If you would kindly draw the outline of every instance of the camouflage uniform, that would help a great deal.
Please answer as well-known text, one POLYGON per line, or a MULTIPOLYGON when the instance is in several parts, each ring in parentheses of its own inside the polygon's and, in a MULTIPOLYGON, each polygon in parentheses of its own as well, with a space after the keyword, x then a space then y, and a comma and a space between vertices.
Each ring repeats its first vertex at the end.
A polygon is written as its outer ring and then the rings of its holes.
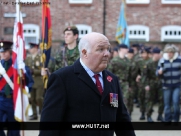
POLYGON ((150 75, 149 69, 149 65, 150 61, 148 58, 147 60, 143 60, 139 61, 138 65, 139 69, 139 75, 141 75, 141 77, 140 81, 138 85, 139 85, 139 90, 138 97, 140 105, 140 110, 143 114, 146 110, 146 93, 145 88, 148 84, 149 86, 149 75, 150 77, 149 73, 150 75))
POLYGON ((108 65, 108 70, 109 70, 116 75, 119 79, 122 92, 123 92, 124 102, 127 108, 129 113, 131 114, 131 113, 133 109, 132 103, 129 103, 132 98, 132 93, 130 92, 132 92, 130 88, 129 89, 129 84, 128 80, 129 72, 129 70, 130 72, 129 67, 130 69, 129 64, 126 58, 123 58, 123 59, 118 56, 118 57, 113 58, 110 62, 109 67, 108 65))
POLYGON ((55 55, 54 58, 55 59, 50 60, 48 67, 51 73, 52 72, 53 72, 59 69, 60 68, 62 68, 66 66, 72 65, 79 57, 79 55, 78 46, 76 46, 73 50, 71 54, 70 55, 70 51, 67 47, 63 47, 63 48, 60 53, 55 55))
POLYGON ((136 88, 137 85, 136 80, 138 68, 135 61, 133 60, 135 59, 128 59, 127 57, 127 61, 129 64, 129 76, 128 80, 130 88, 131 91, 130 91, 128 95, 129 95, 128 102, 128 106, 127 106, 129 110, 130 113, 132 113, 133 109, 133 104, 134 104, 133 100, 135 95, 135 91, 139 88, 136 88))
POLYGON ((163 101, 162 86, 161 80, 157 77, 155 73, 157 68, 158 62, 159 61, 154 62, 152 59, 149 67, 150 67, 151 74, 149 75, 151 76, 150 79, 150 91, 148 92, 147 111, 147 116, 151 116, 153 107, 155 100, 156 95, 158 95, 158 99, 159 103, 158 111, 159 115, 162 115, 164 107, 163 105, 163 101))
MULTIPOLYGON (((134 80, 132 80, 132 87, 133 85, 132 89, 133 87, 134 97, 136 99, 138 99, 138 93, 139 91, 138 84, 140 84, 136 82, 137 72, 138 74, 138 66, 134 67, 134 71, 133 69, 131 74, 132 75, 132 79, 136 79, 134 80)), ((140 59, 141 61, 141 56, 140 58, 139 54, 138 52, 135 56, 134 54, 133 61, 132 63, 136 64, 139 63, 140 59)))

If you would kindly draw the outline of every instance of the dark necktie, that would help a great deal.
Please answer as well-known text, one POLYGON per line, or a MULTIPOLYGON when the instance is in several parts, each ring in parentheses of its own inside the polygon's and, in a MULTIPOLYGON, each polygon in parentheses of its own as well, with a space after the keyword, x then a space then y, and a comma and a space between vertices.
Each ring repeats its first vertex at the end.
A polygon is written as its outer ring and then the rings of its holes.
MULTIPOLYGON (((7 82, 4 88, 5 90, 5 95, 8 96, 10 95, 10 89, 11 89, 8 83, 7 82)), ((8 67, 8 62, 7 61, 3 62, 5 63, 5 69, 7 73, 8 67)))
POLYGON ((95 74, 97 75, 94 75, 94 77, 96 80, 96 85, 101 95, 102 95, 103 89, 101 83, 99 79, 99 74, 95 74))

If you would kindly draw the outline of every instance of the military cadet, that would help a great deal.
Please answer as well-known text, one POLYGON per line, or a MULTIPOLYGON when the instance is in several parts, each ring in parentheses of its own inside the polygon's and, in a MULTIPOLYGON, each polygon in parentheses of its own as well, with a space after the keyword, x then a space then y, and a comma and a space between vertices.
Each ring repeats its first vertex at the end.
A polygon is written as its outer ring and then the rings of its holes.
POLYGON ((146 103, 145 101, 146 105, 147 121, 150 122, 154 122, 151 117, 153 111, 153 107, 155 102, 156 90, 158 88, 155 88, 155 83, 159 80, 157 80, 155 72, 157 67, 157 63, 155 66, 155 59, 153 62, 153 56, 151 50, 151 48, 149 47, 145 47, 148 52, 149 59, 149 63, 147 63, 147 74, 149 75, 148 79, 149 77, 149 85, 150 89, 147 91, 146 91, 145 95, 146 103))
MULTIPOLYGON (((161 50, 159 48, 155 47, 154 49, 153 47, 152 53, 153 55, 152 59, 153 63, 150 63, 154 65, 151 67, 152 73, 153 71, 152 77, 153 75, 152 79, 153 83, 150 83, 150 90, 156 93, 155 94, 154 96, 155 96, 157 95, 158 99, 158 115, 157 119, 158 121, 162 121, 163 122, 164 120, 162 116, 164 108, 163 100, 162 85, 161 80, 157 75, 156 77, 155 72, 157 69, 158 63, 161 57, 161 53, 160 55, 161 50)), ((152 99, 152 103, 154 101, 154 97, 152 99)))
MULTIPOLYGON (((146 105, 146 91, 149 91, 150 90, 149 81, 150 72, 149 71, 149 66, 148 68, 150 61, 148 54, 151 51, 147 48, 143 47, 141 51, 141 54, 142 60, 139 61, 138 66, 139 70, 138 75, 136 79, 137 82, 139 82, 139 90, 138 97, 140 106, 140 110, 141 114, 140 120, 144 120, 145 119, 146 105)), ((148 116, 147 120, 151 119, 148 116)))
POLYGON ((136 84, 137 70, 138 69, 137 66, 136 62, 134 60, 134 50, 131 48, 130 47, 127 54, 126 55, 127 61, 129 64, 129 68, 130 66, 129 71, 129 76, 128 80, 130 89, 128 96, 128 105, 127 103, 128 110, 130 114, 130 116, 133 110, 133 103, 134 105, 133 101, 135 93, 135 89, 138 89, 134 87, 138 84, 136 84))
POLYGON ((77 44, 78 36, 78 30, 76 26, 71 26, 67 27, 64 31, 64 37, 66 45, 62 48, 60 53, 55 55, 54 60, 49 62, 49 67, 48 65, 49 70, 51 73, 59 69, 60 68, 71 65, 79 58, 79 53, 77 44))
MULTIPOLYGON (((2 75, 3 75, 4 71, 6 71, 6 73, 5 74, 10 78, 13 83, 13 76, 12 61, 11 56, 12 52, 11 48, 13 44, 12 42, 8 41, 0 41, 0 53, 1 59, 0 64, 1 62, 2 67, 0 67, 0 122, 7 122, 5 121, 12 122, 16 122, 15 118, 14 117, 14 113, 13 96, 13 91, 9 84, 11 83, 9 82, 8 82, 4 79, 2 75)), ((20 136, 20 131, 18 130, 9 130, 8 132, 8 136, 20 136)), ((5 134, 1 129, 0 131, 0 135, 5 136, 5 134)))
POLYGON ((119 44, 121 45, 118 45, 118 55, 120 55, 112 59, 108 67, 108 70, 115 74, 119 79, 122 92, 123 92, 124 100, 124 102, 128 110, 128 111, 130 115, 132 111, 130 107, 130 109, 128 109, 129 101, 129 96, 130 98, 129 94, 131 90, 129 87, 128 76, 129 78, 129 64, 125 56, 127 54, 128 50, 128 49, 127 45, 123 44, 119 44))
POLYGON ((34 84, 31 91, 30 95, 30 99, 32 106, 33 114, 34 115, 30 116, 30 120, 34 120, 38 119, 37 108, 37 104, 39 107, 39 114, 41 113, 43 100, 43 82, 41 74, 41 68, 42 66, 40 58, 41 58, 40 54, 38 54, 38 49, 39 45, 34 43, 29 43, 30 47, 29 52, 30 52, 30 56, 26 58, 25 62, 28 67, 29 67, 34 80, 34 84))
POLYGON ((148 52, 148 55, 150 59, 151 60, 152 60, 152 56, 153 56, 152 52, 152 48, 151 47, 147 47, 149 51, 150 50, 149 54, 148 52))
MULTIPOLYGON (((133 44, 131 48, 134 50, 134 54, 133 61, 136 63, 138 63, 139 60, 140 62, 141 58, 139 53, 140 45, 138 44, 133 44)), ((138 96, 138 89, 139 91, 138 86, 136 83, 135 85, 133 93, 134 91, 134 102, 137 103, 137 107, 139 107, 138 96)), ((138 71, 138 69, 135 69, 135 73, 139 72, 138 71)))
POLYGON ((113 50, 113 58, 118 56, 118 47, 114 47, 113 50))

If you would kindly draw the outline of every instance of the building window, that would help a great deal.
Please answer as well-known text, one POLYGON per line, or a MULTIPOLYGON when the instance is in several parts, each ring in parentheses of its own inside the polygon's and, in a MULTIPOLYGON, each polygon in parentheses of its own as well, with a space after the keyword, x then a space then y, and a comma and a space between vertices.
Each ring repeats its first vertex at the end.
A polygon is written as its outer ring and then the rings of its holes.
POLYGON ((4 34, 7 35, 12 35, 13 33, 14 28, 12 27, 5 27, 4 30, 4 34))
POLYGON ((78 28, 79 32, 79 38, 82 38, 84 35, 89 33, 92 32, 92 27, 87 25, 81 24, 77 24, 76 27, 78 28))
POLYGON ((126 0, 126 3, 129 4, 149 4, 150 2, 150 0, 126 0))
POLYGON ((163 26, 161 29, 161 41, 171 41, 180 42, 181 40, 181 26, 163 26))
POLYGON ((181 4, 181 0, 161 0, 162 2, 162 4, 181 4))
POLYGON ((69 0, 69 3, 72 4, 92 4, 93 0, 69 0))
POLYGON ((149 27, 141 25, 130 25, 129 27, 128 25, 129 37, 130 41, 149 41, 149 27))
POLYGON ((38 25, 32 24, 24 24, 23 27, 24 31, 23 29, 24 33, 25 45, 26 49, 30 47, 29 46, 28 43, 31 42, 39 44, 37 43, 39 43, 40 35, 40 29, 38 25))

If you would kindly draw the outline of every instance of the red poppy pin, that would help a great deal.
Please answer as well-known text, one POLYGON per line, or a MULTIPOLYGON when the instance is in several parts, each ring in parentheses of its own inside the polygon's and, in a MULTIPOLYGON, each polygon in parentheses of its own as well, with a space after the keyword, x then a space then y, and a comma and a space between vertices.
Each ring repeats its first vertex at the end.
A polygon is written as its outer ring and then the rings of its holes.
POLYGON ((107 79, 110 83, 112 81, 112 77, 111 76, 107 76, 107 79))

